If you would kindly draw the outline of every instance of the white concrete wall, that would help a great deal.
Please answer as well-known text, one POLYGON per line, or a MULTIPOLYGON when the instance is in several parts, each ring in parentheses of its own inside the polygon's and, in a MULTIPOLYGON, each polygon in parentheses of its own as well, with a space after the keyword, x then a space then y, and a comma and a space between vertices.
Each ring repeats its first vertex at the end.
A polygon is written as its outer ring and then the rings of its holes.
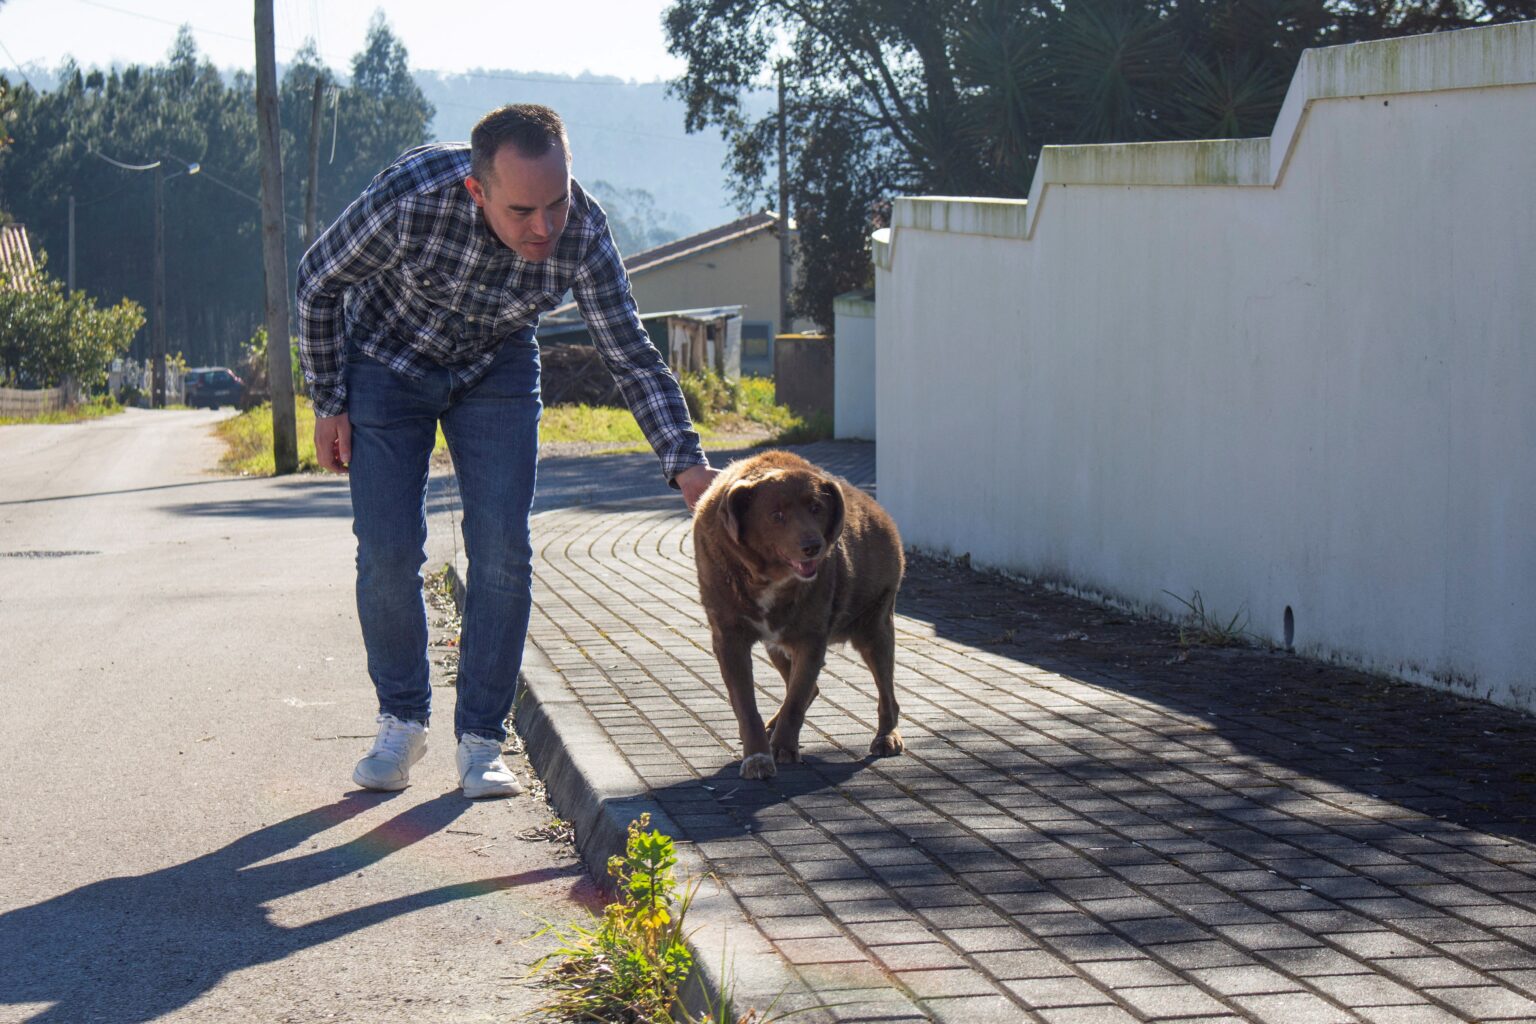
POLYGON ((909 542, 1177 617, 1195 590, 1219 616, 1247 609, 1253 633, 1280 643, 1285 609, 1294 609, 1296 650, 1536 710, 1536 81, 1536 21, 1514 25, 1313 51, 1305 56, 1272 139, 1046 149, 1029 201, 898 199, 892 229, 877 235, 879 492, 909 542))
POLYGON ((834 437, 841 439, 875 440, 876 410, 875 371, 876 358, 875 303, 863 293, 850 293, 834 299, 834 437))

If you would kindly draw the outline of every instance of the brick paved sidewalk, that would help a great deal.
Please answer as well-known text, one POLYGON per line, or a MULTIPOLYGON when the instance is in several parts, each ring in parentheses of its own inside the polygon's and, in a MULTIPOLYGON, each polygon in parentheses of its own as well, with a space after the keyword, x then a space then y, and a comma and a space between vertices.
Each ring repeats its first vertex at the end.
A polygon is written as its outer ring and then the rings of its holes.
MULTIPOLYGON (((876 703, 867 671, 850 651, 831 652, 802 741, 806 762, 765 783, 740 780, 735 726, 698 604, 688 520, 676 496, 610 498, 656 492, 652 459, 606 459, 598 488, 557 485, 590 477, 592 465, 540 467, 551 487, 535 519, 536 601, 531 637, 678 832, 786 963, 793 986, 777 1009, 836 1004, 797 1020, 1039 1021, 1060 1024, 1178 1021, 1346 1022, 1536 1021, 1536 799, 1536 724, 1529 717, 1259 651, 1192 658, 1106 660, 1077 629, 1086 605, 917 561, 898 609, 897 684, 908 754, 876 762, 866 757, 876 703), (1023 625, 999 635, 998 622, 1010 615, 1023 625)), ((825 444, 806 449, 807 456, 863 485, 873 477, 872 446, 825 444)), ((783 685, 758 649, 760 704, 777 707, 783 685)), ((1128 624, 1148 637, 1167 627, 1128 624)), ((1114 630, 1112 612, 1092 621, 1114 630)))

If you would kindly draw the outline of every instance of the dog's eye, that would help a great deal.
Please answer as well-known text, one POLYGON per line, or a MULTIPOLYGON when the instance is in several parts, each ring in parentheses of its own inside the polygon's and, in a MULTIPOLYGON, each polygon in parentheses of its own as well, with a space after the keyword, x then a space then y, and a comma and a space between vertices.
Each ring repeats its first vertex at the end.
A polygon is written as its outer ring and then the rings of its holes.
POLYGON ((771 514, 772 521, 777 524, 783 524, 786 520, 784 514, 778 510, 774 510, 771 514))

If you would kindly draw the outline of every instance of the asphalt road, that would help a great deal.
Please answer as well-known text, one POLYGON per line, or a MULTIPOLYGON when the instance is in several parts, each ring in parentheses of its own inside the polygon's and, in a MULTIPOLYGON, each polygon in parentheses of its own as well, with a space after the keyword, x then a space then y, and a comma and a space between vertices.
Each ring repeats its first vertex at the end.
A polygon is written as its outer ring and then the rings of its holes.
MULTIPOLYGON (((220 449, 209 432, 218 412, 132 412, 80 426, 0 427, 0 909, 0 1021, 505 1021, 538 1001, 522 979, 549 939, 528 939, 547 921, 572 919, 592 892, 569 848, 518 838, 550 818, 546 804, 531 797, 475 804, 460 797, 454 779, 450 687, 440 687, 432 746, 409 791, 393 795, 362 794, 350 782, 351 767, 372 739, 374 710, 352 598, 353 549, 346 484, 334 478, 236 479, 212 474, 220 449)), ((453 553, 447 513, 434 502, 430 564, 443 564, 453 553)))

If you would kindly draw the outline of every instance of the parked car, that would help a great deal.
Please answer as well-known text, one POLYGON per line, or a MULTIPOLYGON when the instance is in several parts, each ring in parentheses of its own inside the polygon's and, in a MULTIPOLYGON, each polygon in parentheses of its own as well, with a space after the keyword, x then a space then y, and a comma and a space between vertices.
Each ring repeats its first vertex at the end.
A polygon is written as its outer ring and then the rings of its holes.
POLYGON ((244 389, 244 382, 229 369, 224 367, 206 367, 189 370, 184 377, 185 404, 193 408, 204 407, 216 409, 223 405, 239 405, 244 389))

